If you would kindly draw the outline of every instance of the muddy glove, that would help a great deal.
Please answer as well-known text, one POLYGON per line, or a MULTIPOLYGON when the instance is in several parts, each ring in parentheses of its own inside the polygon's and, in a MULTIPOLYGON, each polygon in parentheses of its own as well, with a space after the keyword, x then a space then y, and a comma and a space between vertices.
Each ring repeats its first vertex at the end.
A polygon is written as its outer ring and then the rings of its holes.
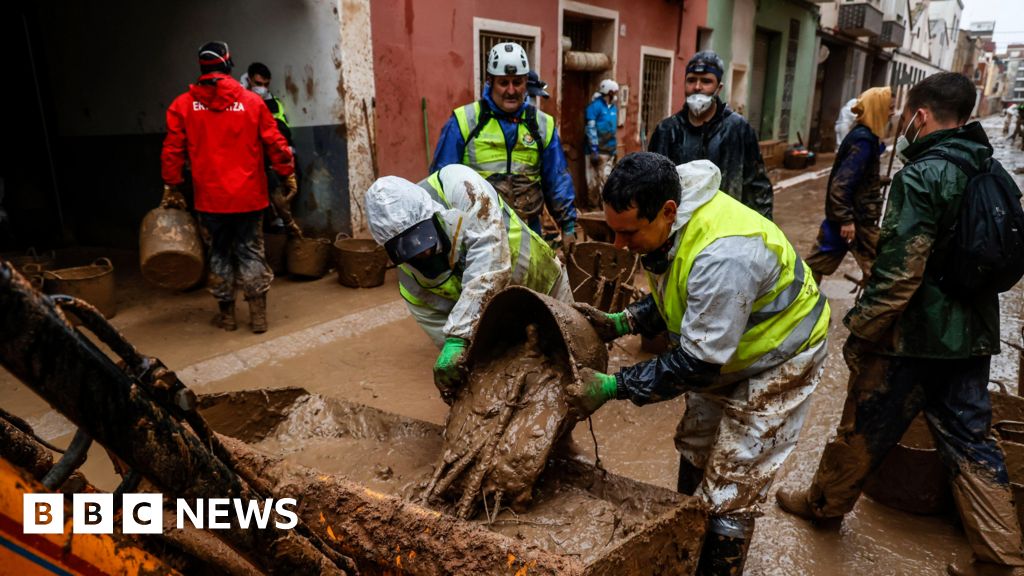
POLYGON ((451 404, 455 391, 461 386, 463 378, 463 366, 467 341, 461 338, 453 337, 448 337, 437 359, 433 369, 435 385, 441 393, 442 398, 446 403, 451 404))
POLYGON ((606 313, 589 304, 581 303, 576 303, 572 306, 584 316, 604 342, 610 342, 620 337, 633 332, 631 319, 629 314, 626 310, 616 313, 606 313))
POLYGON ((582 368, 579 373, 579 380, 570 385, 566 388, 567 402, 577 418, 581 420, 587 418, 606 402, 617 397, 618 387, 616 376, 599 372, 589 368, 582 368))
POLYGON ((187 205, 186 201, 180 190, 178 185, 165 184, 161 203, 161 207, 165 208, 174 209, 187 210, 187 205))
POLYGON ((290 203, 298 193, 298 186, 296 177, 294 173, 280 179, 278 190, 282 198, 285 203, 290 203))
POLYGON ((575 221, 570 221, 562 224, 562 250, 567 257, 573 250, 576 244, 575 225, 575 221))

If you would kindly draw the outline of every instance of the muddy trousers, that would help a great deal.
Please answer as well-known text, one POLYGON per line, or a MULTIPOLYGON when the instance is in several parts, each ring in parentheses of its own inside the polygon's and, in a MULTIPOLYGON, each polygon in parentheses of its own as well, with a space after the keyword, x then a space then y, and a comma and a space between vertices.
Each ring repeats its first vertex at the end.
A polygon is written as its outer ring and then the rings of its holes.
POLYGON ((779 365, 751 376, 722 390, 685 393, 686 411, 678 427, 675 442, 681 456, 681 471, 694 470, 694 494, 708 504, 711 517, 753 517, 758 515, 757 505, 764 500, 776 473, 794 448, 810 404, 810 398, 819 381, 827 350, 827 342, 823 342, 779 365))
POLYGON ((990 433, 991 405, 987 388, 990 360, 989 356, 948 360, 887 357, 874 354, 863 354, 850 359, 851 375, 842 417, 835 438, 827 444, 808 494, 808 500, 816 515, 823 517, 839 517, 852 510, 870 473, 878 467, 891 448, 896 445, 914 418, 923 411, 933 435, 939 453, 951 476, 954 497, 970 545, 978 560, 1002 564, 1024 565, 1021 555, 1021 532, 1014 508, 1003 454, 990 433))
POLYGON ((616 157, 613 155, 602 153, 598 153, 598 160, 596 164, 591 161, 589 157, 585 160, 585 173, 587 189, 585 200, 585 207, 590 210, 601 210, 603 205, 602 196, 604 185, 615 163, 616 157))
POLYGON ((868 277, 877 253, 877 244, 880 232, 878 225, 869 223, 862 224, 858 223, 855 229, 855 238, 848 248, 837 248, 829 249, 823 248, 826 244, 823 232, 819 229, 817 240, 810 254, 804 259, 810 269, 816 281, 820 283, 821 279, 834 273, 841 264, 847 253, 851 253, 862 273, 864 280, 868 277))
POLYGON ((210 269, 209 284, 211 294, 220 302, 234 302, 236 286, 241 288, 247 301, 267 292, 274 276, 265 258, 262 225, 263 211, 256 212, 223 214, 219 213, 199 213, 201 223, 208 233, 210 253, 210 269))

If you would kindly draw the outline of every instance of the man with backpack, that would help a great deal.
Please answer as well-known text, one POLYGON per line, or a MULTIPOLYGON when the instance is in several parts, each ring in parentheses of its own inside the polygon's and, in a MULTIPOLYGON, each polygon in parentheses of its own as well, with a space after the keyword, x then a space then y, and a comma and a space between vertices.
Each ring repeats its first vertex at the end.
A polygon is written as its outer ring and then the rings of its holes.
POLYGON ((574 189, 553 117, 541 111, 526 101, 530 68, 525 50, 518 43, 506 42, 495 45, 489 52, 486 65, 487 81, 482 91, 482 100, 455 109, 442 130, 430 170, 431 174, 450 164, 463 164, 472 168, 487 180, 534 232, 541 233, 541 218, 545 205, 561 229, 563 249, 568 252, 575 243, 576 210, 574 189))
POLYGON ((784 510, 810 520, 839 520, 853 508, 870 473, 875 470, 918 414, 924 412, 951 480, 955 502, 975 558, 971 566, 948 566, 949 574, 1015 574, 1022 570, 1021 531, 1016 515, 1003 454, 990 433, 991 405, 987 387, 991 356, 999 352, 999 293, 1020 279, 1021 229, 1020 191, 992 155, 992 148, 979 122, 966 123, 976 101, 972 81, 959 74, 939 72, 911 88, 903 113, 906 129, 896 142, 896 151, 906 162, 894 178, 878 245, 878 255, 863 294, 843 321, 851 331, 843 350, 850 374, 847 398, 836 436, 826 447, 811 485, 806 490, 778 491, 776 500, 784 510))

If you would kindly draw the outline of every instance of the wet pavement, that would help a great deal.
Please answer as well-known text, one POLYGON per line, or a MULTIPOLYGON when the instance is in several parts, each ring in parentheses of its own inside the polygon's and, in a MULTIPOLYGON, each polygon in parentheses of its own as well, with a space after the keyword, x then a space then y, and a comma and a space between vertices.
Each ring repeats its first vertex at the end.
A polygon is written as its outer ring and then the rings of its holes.
MULTIPOLYGON (((134 271, 138 266, 132 254, 113 254, 118 273, 118 314, 112 321, 143 353, 158 356, 199 393, 294 386, 442 425, 447 410, 433 386, 431 368, 437 352, 399 301, 394 272, 389 270, 383 287, 357 290, 341 287, 332 275, 316 281, 275 280, 268 297, 270 331, 261 335, 249 334, 246 307, 239 301, 239 331, 228 334, 210 325, 216 304, 202 289, 177 295, 148 288, 134 271)), ((852 285, 843 275, 860 275, 851 257, 821 287, 831 301, 833 319, 824 377, 817 391, 797 449, 782 469, 762 511, 750 552, 747 574, 808 574, 815 575, 940 574, 950 560, 966 560, 971 555, 954 514, 917 516, 895 511, 864 497, 838 530, 817 529, 780 511, 774 504, 774 488, 806 486, 813 474, 823 446, 839 419, 848 374, 840 352, 846 333, 840 321, 853 302, 852 285)), ((610 471, 667 488, 675 487, 678 457, 671 440, 683 406, 679 399, 641 408, 622 402, 612 402, 593 417, 602 462, 610 471)), ((791 174, 776 196, 775 217, 802 255, 808 253, 823 215, 825 176, 793 182, 791 174)), ((29 420, 43 437, 61 446, 69 442, 74 428, 6 372, 0 372, 0 406, 29 420)), ((1020 343, 1022 286, 1003 296, 1002 334, 1006 341, 1020 343)), ((995 116, 983 122, 1006 169, 1024 168, 1024 152, 1008 149, 1001 134, 1001 121, 995 116)), ((112 489, 117 482, 103 451, 94 448, 82 471, 102 489, 112 489)), ((992 378, 1016 390, 1019 354, 1007 345, 993 364, 992 378)), ((638 338, 627 338, 614 345, 610 354, 613 369, 649 356, 640 351, 638 338)), ((588 427, 578 426, 573 437, 586 454, 594 450, 588 427)), ((819 173, 828 167, 820 162, 808 171, 819 173)), ((1018 184, 1024 187, 1024 174, 1015 174, 1018 184)))

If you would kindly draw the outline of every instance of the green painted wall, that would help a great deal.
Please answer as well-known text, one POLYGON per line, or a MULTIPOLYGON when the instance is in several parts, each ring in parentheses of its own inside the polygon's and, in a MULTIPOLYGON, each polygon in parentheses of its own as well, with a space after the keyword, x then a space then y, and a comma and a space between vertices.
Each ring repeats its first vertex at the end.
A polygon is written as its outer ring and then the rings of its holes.
MULTIPOLYGON (((781 41, 770 59, 778 58, 778 65, 774 77, 766 80, 765 108, 762 113, 766 117, 771 115, 773 129, 771 134, 760 134, 761 139, 775 138, 780 131, 779 123, 782 109, 782 94, 786 69, 786 55, 789 39, 790 19, 797 19, 800 23, 799 37, 789 127, 788 142, 796 142, 798 130, 807 142, 816 69, 817 40, 816 35, 818 11, 786 0, 760 0, 755 21, 757 27, 780 33, 781 41), (773 95, 768 95, 768 89, 774 85, 773 95)), ((721 3, 713 0, 709 4, 709 27, 714 5, 721 3)), ((733 0, 726 0, 731 6, 733 0)))
MULTIPOLYGON (((732 56, 732 27, 734 12, 734 0, 709 0, 706 27, 713 30, 711 39, 712 49, 724 60, 726 75, 730 68, 732 56)), ((727 80, 721 92, 722 99, 728 102, 730 85, 727 80)))

